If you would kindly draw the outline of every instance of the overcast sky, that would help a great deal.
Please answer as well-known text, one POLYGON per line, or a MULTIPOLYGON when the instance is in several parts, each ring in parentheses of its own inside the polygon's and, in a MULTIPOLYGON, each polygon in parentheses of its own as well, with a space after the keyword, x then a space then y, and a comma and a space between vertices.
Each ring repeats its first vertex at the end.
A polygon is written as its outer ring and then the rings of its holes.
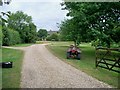
POLYGON ((48 31, 51 30, 55 31, 58 30, 56 22, 57 23, 61 23, 59 22, 63 21, 66 17, 67 19, 66 14, 69 11, 63 10, 61 10, 62 6, 59 4, 63 1, 61 0, 12 0, 12 2, 8 5, 4 5, 1 7, 0 8, 1 10, 6 12, 7 11, 15 12, 19 10, 23 11, 25 13, 30 16, 32 16, 33 21, 37 27, 37 29, 44 28, 42 29, 47 29, 48 31))

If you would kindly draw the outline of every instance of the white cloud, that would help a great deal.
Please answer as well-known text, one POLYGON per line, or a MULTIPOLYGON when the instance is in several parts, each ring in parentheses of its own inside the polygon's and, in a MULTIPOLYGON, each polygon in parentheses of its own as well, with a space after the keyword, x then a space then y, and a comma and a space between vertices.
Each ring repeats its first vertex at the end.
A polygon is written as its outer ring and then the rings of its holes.
POLYGON ((67 12, 68 11, 61 10, 62 7, 60 5, 61 0, 55 0, 56 2, 51 2, 54 1, 54 0, 45 0, 43 1, 45 2, 41 2, 44 0, 12 0, 13 1, 9 4, 11 5, 6 5, 2 7, 4 7, 3 9, 4 11, 8 11, 15 12, 19 10, 22 11, 30 16, 32 16, 33 20, 33 21, 38 28, 46 28, 48 30, 52 29, 53 30, 58 30, 57 27, 56 23, 59 23, 67 17, 65 16, 67 12))

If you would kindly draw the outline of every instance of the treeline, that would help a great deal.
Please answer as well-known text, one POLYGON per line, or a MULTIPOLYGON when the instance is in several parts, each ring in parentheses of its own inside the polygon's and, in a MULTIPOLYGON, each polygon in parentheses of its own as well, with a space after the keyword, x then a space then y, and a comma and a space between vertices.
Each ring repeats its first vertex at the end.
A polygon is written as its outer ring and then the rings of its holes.
POLYGON ((60 4, 65 7, 62 9, 64 10, 68 10, 67 16, 71 17, 71 19, 64 20, 59 26, 60 27, 60 31, 61 39, 64 40, 71 40, 75 42, 75 45, 79 45, 82 42, 93 42, 93 44, 99 45, 107 47, 109 47, 114 43, 118 45, 120 48, 120 2, 102 2, 100 3, 96 2, 92 3, 72 2, 64 2, 60 4))
POLYGON ((59 36, 59 32, 57 31, 55 32, 54 30, 54 33, 50 34, 48 33, 50 32, 45 29, 39 29, 37 33, 38 39, 39 40, 53 41, 59 41, 60 40, 59 36))
POLYGON ((37 32, 37 29, 35 25, 32 21, 32 17, 30 16, 29 16, 21 11, 18 11, 14 13, 8 12, 4 13, 6 12, 1 12, 2 14, 0 17, 1 18, 0 27, 1 30, 0 35, 0 42, 1 40, 0 44, 4 45, 2 46, 7 46, 23 43, 35 43, 37 41, 41 40, 54 41, 58 41, 59 39, 59 35, 56 33, 54 33, 50 35, 48 35, 48 31, 45 29, 39 29, 37 32))
POLYGON ((17 11, 16 13, 7 12, 7 13, 2 12, 2 17, 1 15, 2 22, 0 23, 2 26, 2 45, 9 46, 9 45, 13 45, 21 43, 35 43, 37 38, 37 34, 36 30, 37 30, 35 25, 32 21, 32 17, 30 16, 29 16, 21 11, 17 11))

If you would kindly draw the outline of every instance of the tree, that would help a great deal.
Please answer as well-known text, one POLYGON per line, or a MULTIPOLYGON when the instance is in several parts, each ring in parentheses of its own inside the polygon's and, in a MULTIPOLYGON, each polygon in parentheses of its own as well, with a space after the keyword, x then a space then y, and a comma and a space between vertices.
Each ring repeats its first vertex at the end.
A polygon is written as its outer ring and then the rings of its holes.
POLYGON ((116 40, 112 38, 113 34, 116 36, 114 30, 113 31, 114 27, 115 26, 120 24, 119 17, 120 19, 120 13, 119 15, 120 11, 120 8, 119 10, 120 6, 120 3, 106 3, 108 4, 104 3, 96 3, 97 6, 98 4, 98 9, 96 11, 98 12, 92 12, 92 15, 91 16, 88 14, 90 16, 89 18, 89 22, 93 22, 91 24, 91 28, 97 29, 100 33, 101 34, 99 38, 102 43, 105 42, 107 47, 111 48, 110 47, 111 43, 116 40), (108 8, 105 8, 106 7, 108 8))
POLYGON ((3 45, 13 45, 19 43, 35 43, 37 37, 36 28, 36 27, 32 21, 32 17, 27 15, 20 11, 18 11, 15 13, 8 12, 6 13, 2 12, 3 16, 6 15, 7 17, 7 19, 5 19, 1 16, 2 18, 2 22, 1 22, 3 29, 2 27, 3 45))
POLYGON ((46 29, 40 29, 38 32, 38 36, 40 39, 41 40, 45 40, 45 38, 46 38, 48 33, 46 29))
POLYGON ((59 39, 59 37, 57 33, 54 33, 52 34, 45 39, 48 41, 58 41, 59 39))
POLYGON ((33 43, 35 43, 37 39, 37 34, 36 29, 37 31, 36 25, 34 23, 30 23, 29 25, 29 29, 28 42, 33 43))
POLYGON ((35 42, 36 36, 36 27, 33 23, 32 21, 32 17, 27 15, 28 14, 25 14, 21 11, 17 11, 16 13, 12 13, 7 20, 8 22, 7 26, 9 26, 7 27, 15 30, 19 32, 22 43, 30 43, 35 42))
POLYGON ((3 40, 2 44, 6 46, 13 45, 17 44, 21 42, 20 36, 18 32, 14 30, 10 29, 6 27, 3 27, 2 29, 3 37, 1 38, 3 38, 2 42, 3 40))
POLYGON ((95 39, 97 40, 98 38, 100 41, 101 42, 105 42, 107 47, 110 47, 111 42, 115 40, 111 37, 113 33, 114 25, 119 24, 120 22, 119 23, 120 13, 119 15, 120 11, 120 3, 114 3, 116 2, 108 3, 96 3, 98 2, 90 3, 74 2, 65 2, 61 4, 66 6, 65 7, 64 9, 66 9, 70 12, 66 14, 68 15, 66 16, 71 16, 74 21, 76 21, 77 28, 76 28, 78 33, 78 30, 81 37, 81 41, 89 41, 95 39), (94 38, 90 38, 90 36, 95 36, 94 38))
MULTIPOLYGON (((77 2, 66 2, 63 4, 67 6, 63 9, 66 9, 70 12, 66 14, 68 15, 66 16, 70 16, 73 17, 69 20, 71 23, 71 25, 68 21, 67 23, 69 23, 69 26, 64 25, 60 24, 62 25, 63 28, 63 26, 67 28, 69 28, 69 30, 66 30, 66 32, 70 33, 66 36, 72 37, 70 38, 74 41, 75 45, 79 45, 81 41, 87 42, 90 41, 90 38, 87 37, 89 37, 88 34, 89 33, 88 30, 88 24, 89 24, 87 19, 84 13, 83 12, 84 9, 82 8, 86 6, 86 4, 82 3, 84 4, 77 2), (79 5, 82 4, 81 6, 79 5)), ((64 34, 65 30, 61 29, 61 25, 60 28, 61 32, 63 32, 64 34)))
POLYGON ((61 23, 59 27, 60 29, 60 34, 62 39, 65 40, 70 40, 74 41, 75 46, 79 45, 80 43, 80 39, 81 41, 80 37, 81 38, 79 33, 81 32, 77 30, 79 29, 77 24, 75 20, 76 19, 70 19, 72 20, 67 20, 61 23))

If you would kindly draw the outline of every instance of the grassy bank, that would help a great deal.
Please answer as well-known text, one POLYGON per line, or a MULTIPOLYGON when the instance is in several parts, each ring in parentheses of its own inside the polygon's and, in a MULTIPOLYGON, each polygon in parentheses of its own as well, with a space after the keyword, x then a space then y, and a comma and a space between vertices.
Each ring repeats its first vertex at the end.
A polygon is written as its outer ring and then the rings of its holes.
POLYGON ((107 69, 97 68, 96 70, 95 65, 95 50, 93 46, 92 48, 90 44, 82 43, 80 46, 81 50, 82 48, 82 53, 81 57, 82 56, 81 60, 70 59, 66 59, 66 51, 69 45, 73 43, 71 42, 52 42, 52 44, 48 45, 47 48, 55 55, 67 63, 68 63, 78 69, 79 69, 84 72, 88 74, 89 75, 90 75, 99 80, 109 84, 110 85, 112 85, 114 87, 118 87, 118 73, 106 70, 107 69))
POLYGON ((13 68, 7 68, 9 69, 6 68, 2 69, 2 88, 20 88, 20 84, 21 72, 22 63, 23 55, 23 51, 22 51, 11 49, 2 48, 2 61, 5 62, 9 61, 13 62, 13 68))

